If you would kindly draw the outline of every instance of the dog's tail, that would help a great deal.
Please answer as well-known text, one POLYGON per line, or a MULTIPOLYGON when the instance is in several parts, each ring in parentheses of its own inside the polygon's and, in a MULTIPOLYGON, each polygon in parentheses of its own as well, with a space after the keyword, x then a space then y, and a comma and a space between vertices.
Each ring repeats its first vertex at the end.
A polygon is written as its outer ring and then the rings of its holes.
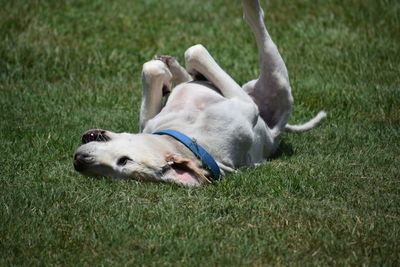
POLYGON ((286 124, 284 128, 284 131, 287 132, 296 132, 294 133, 300 132, 304 132, 312 129, 318 125, 322 120, 326 118, 327 114, 325 111, 320 111, 316 116, 307 122, 303 124, 298 125, 294 125, 286 124))
POLYGON ((325 111, 320 111, 316 116, 307 122, 303 124, 298 125, 294 125, 286 124, 282 127, 283 126, 276 125, 272 130, 271 128, 271 133, 274 138, 278 136, 283 132, 290 132, 295 133, 304 132, 312 129, 316 127, 322 120, 326 118, 327 114, 325 111))

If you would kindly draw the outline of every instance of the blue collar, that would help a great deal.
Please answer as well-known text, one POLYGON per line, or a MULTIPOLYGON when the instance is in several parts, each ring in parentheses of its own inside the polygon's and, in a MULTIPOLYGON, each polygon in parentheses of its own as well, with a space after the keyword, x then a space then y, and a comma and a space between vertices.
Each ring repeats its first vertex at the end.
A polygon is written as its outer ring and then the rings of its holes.
POLYGON ((205 165, 212 175, 212 178, 216 179, 216 180, 220 178, 220 169, 217 164, 216 162, 210 154, 203 148, 198 144, 197 143, 195 139, 192 139, 185 135, 177 131, 173 130, 161 130, 163 131, 158 131, 153 133, 153 134, 162 135, 167 135, 172 137, 183 144, 195 154, 197 158, 201 160, 205 165))

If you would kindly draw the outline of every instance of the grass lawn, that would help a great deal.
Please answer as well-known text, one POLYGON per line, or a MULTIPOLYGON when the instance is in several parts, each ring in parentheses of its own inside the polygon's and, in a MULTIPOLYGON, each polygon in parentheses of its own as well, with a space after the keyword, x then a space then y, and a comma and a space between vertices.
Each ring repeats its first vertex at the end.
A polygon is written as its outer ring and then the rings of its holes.
POLYGON ((255 43, 247 25, 243 22, 240 1, 222 0, 209 1, 185 0, 162 1, 48 0, 0 0, 0 243, 0 265, 179 265, 313 265, 399 265, 400 255, 400 1, 393 0, 263 0, 267 25, 287 64, 291 80, 295 102, 291 123, 303 122, 324 108, 329 118, 318 128, 305 134, 284 134, 278 155, 266 164, 255 169, 244 169, 213 185, 198 189, 191 189, 169 184, 146 184, 83 177, 73 170, 72 155, 84 130, 95 128, 133 132, 138 130, 141 65, 156 54, 172 54, 182 62, 185 49, 198 42, 205 45, 223 68, 241 84, 257 76, 258 69, 255 43))

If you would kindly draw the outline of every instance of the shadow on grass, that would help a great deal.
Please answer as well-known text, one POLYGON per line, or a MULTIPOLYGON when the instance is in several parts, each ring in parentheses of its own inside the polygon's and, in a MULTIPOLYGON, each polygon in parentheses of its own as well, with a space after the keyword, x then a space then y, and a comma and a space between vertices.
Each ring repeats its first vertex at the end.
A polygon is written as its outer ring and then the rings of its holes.
POLYGON ((289 157, 293 155, 294 153, 293 146, 289 143, 288 143, 283 140, 282 139, 276 151, 269 159, 271 160, 276 159, 282 157, 289 157))

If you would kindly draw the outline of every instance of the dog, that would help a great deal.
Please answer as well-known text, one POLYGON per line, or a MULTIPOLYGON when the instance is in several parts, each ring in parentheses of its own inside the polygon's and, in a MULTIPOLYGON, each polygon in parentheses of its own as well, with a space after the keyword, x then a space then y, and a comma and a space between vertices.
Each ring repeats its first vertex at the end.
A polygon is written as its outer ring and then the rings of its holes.
POLYGON ((252 167, 264 163, 276 151, 279 135, 283 132, 302 132, 314 128, 327 114, 322 111, 305 124, 297 125, 288 124, 293 102, 287 70, 285 64, 264 23, 264 14, 258 0, 242 0, 244 18, 254 35, 258 50, 260 73, 258 78, 240 86, 216 63, 205 47, 199 44, 191 47, 184 53, 186 68, 182 67, 172 56, 158 56, 142 65, 142 98, 140 112, 140 134, 120 133, 97 129, 87 131, 82 138, 82 145, 75 151, 73 161, 76 171, 89 176, 104 176, 148 182, 171 182, 192 187, 208 184, 243 166, 252 167))

